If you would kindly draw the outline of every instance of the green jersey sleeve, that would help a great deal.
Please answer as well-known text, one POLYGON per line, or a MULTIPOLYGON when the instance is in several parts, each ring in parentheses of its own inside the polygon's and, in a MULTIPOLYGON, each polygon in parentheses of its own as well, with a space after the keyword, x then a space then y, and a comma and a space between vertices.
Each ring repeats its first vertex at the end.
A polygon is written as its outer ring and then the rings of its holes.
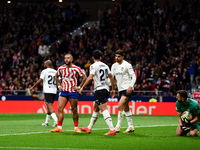
POLYGON ((176 111, 178 112, 182 112, 180 105, 178 101, 176 101, 176 111))

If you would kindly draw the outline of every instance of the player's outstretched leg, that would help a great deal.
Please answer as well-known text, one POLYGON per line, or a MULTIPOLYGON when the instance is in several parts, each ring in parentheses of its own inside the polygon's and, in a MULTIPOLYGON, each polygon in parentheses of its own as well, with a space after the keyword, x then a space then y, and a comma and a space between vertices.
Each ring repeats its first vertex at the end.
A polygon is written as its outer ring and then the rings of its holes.
POLYGON ((118 120, 117 124, 115 128, 116 133, 119 133, 120 131, 121 124, 123 119, 124 114, 123 111, 118 111, 118 120))
POLYGON ((89 124, 88 127, 82 128, 80 126, 80 129, 88 134, 91 133, 92 128, 97 120, 99 115, 99 112, 96 112, 94 110, 89 124))
POLYGON ((103 135, 115 135, 116 133, 116 132, 113 125, 111 116, 110 115, 107 109, 102 112, 102 113, 104 117, 105 122, 106 122, 110 129, 111 130, 107 133, 103 135))
POLYGON ((56 127, 57 125, 58 118, 57 117, 55 113, 53 112, 51 115, 52 119, 53 117, 54 123, 52 126, 52 127, 56 127))
POLYGON ((134 132, 135 130, 133 126, 132 119, 132 114, 130 110, 127 112, 125 112, 127 123, 128 121, 128 126, 127 130, 122 133, 125 133, 134 132))

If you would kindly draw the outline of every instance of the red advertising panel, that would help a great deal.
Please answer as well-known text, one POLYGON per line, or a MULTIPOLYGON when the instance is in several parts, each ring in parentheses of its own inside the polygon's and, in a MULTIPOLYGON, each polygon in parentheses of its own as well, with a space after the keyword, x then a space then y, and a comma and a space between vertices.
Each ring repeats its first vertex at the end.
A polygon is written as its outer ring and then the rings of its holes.
MULTIPOLYGON (((130 108, 133 114, 140 115, 177 115, 177 113, 175 107, 175 102, 159 102, 155 103, 143 102, 129 102, 130 108)), ((0 101, 0 113, 46 113, 47 111, 46 105, 45 105, 44 101, 0 101)), ((91 114, 93 111, 93 106, 94 102, 90 101, 79 101, 78 104, 78 113, 83 114, 91 114)), ((108 102, 108 107, 110 114, 117 114, 118 112, 118 102, 108 102)), ((72 113, 71 111, 70 104, 68 103, 64 110, 65 113, 72 113)), ((58 102, 56 100, 53 105, 53 107, 56 113, 57 113, 57 106, 58 102)))
POLYGON ((193 94, 193 99, 198 100, 196 101, 200 102, 200 92, 194 91, 193 94))

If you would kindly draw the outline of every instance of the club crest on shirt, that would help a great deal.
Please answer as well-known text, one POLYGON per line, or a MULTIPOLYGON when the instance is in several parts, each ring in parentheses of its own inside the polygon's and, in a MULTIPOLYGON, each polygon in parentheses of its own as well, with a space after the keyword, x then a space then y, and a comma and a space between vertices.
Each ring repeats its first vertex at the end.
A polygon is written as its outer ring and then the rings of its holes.
POLYGON ((70 72, 70 76, 73 76, 74 74, 74 70, 71 70, 70 72))
POLYGON ((122 72, 124 68, 122 66, 121 70, 122 72))

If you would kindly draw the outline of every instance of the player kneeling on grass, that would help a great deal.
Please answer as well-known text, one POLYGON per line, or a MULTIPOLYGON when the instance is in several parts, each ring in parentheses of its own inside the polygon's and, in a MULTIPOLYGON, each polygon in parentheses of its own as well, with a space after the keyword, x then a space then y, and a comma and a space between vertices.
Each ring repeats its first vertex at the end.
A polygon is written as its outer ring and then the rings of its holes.
POLYGON ((79 128, 83 131, 89 134, 91 131, 93 126, 98 118, 99 114, 99 111, 100 109, 104 117, 105 122, 106 122, 110 129, 110 131, 104 135, 115 135, 116 133, 113 125, 112 120, 107 108, 107 104, 106 100, 109 94, 108 78, 110 78, 112 89, 111 93, 112 97, 113 98, 115 94, 115 89, 114 91, 115 86, 114 83, 114 79, 112 75, 108 66, 104 63, 100 61, 101 57, 101 51, 97 50, 96 49, 93 53, 93 56, 94 62, 90 67, 90 74, 87 79, 86 81, 79 91, 79 94, 82 95, 81 93, 86 86, 92 81, 93 78, 94 82, 94 86, 95 96, 96 100, 94 106, 94 111, 91 118, 89 126, 84 128, 79 128))
POLYGON ((180 136, 187 135, 188 131, 190 136, 198 136, 200 123, 200 110, 198 102, 190 98, 186 98, 188 97, 187 91, 183 90, 179 90, 177 93, 176 110, 178 113, 179 121, 179 125, 176 131, 176 136, 180 136), (192 120, 188 120, 186 117, 182 116, 182 113, 185 111, 189 111, 192 115, 193 116, 192 120))

